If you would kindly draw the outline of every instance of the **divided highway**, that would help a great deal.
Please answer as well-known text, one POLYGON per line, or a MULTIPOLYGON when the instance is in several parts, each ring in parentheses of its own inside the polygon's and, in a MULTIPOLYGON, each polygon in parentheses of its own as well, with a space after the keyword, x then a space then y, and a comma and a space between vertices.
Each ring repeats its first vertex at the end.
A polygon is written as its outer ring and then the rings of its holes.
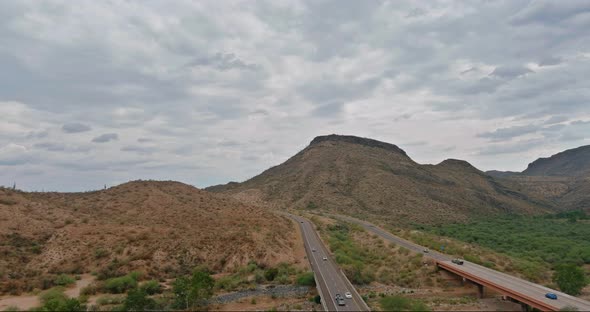
POLYGON ((296 221, 300 226, 307 256, 311 264, 312 269, 314 273, 318 290, 319 291, 324 309, 328 311, 368 311, 370 310, 353 286, 340 269, 330 255, 327 249, 323 244, 310 221, 302 217, 289 214, 289 216, 296 221), (335 299, 336 294, 340 294, 344 299, 345 305, 343 306, 338 305, 335 299), (351 292, 352 298, 344 298, 345 293, 351 292))
POLYGON ((452 258, 450 256, 433 251, 424 252, 426 248, 393 235, 392 234, 377 227, 371 223, 346 216, 334 216, 342 220, 360 225, 369 232, 376 234, 388 241, 419 253, 423 253, 427 257, 434 259, 440 267, 459 275, 486 287, 489 287, 519 301, 542 310, 548 310, 557 311, 567 307, 575 307, 579 311, 590 311, 590 302, 519 278, 472 263, 465 261, 463 265, 459 265, 451 262, 452 258), (555 293, 559 299, 553 300, 544 297, 548 292, 555 293))

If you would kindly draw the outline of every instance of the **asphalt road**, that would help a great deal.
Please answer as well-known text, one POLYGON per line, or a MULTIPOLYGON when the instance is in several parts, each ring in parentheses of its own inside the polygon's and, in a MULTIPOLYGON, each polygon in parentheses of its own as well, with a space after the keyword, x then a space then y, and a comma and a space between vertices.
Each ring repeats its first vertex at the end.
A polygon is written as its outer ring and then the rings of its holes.
POLYGON ((575 307, 580 311, 590 311, 590 302, 525 280, 494 270, 470 262, 464 261, 463 265, 451 263, 452 257, 432 250, 425 252, 426 248, 396 236, 368 222, 345 216, 334 216, 343 220, 360 225, 369 232, 376 234, 388 241, 424 255, 451 267, 451 268, 464 276, 471 275, 481 279, 485 282, 505 288, 504 294, 510 296, 510 292, 538 301, 546 305, 553 307, 554 310, 559 310, 567 306, 571 307, 575 307), (554 293, 558 296, 558 300, 552 300, 545 297, 548 292, 554 293))
POLYGON ((307 255, 315 275, 317 287, 321 297, 324 308, 328 311, 369 311, 369 309, 356 290, 337 265, 320 239, 311 222, 304 218, 293 215, 288 215, 299 223, 301 230, 307 255), (342 296, 349 291, 352 295, 351 299, 345 299, 345 306, 340 306, 335 302, 336 293, 342 296), (325 256, 328 260, 322 260, 325 256))

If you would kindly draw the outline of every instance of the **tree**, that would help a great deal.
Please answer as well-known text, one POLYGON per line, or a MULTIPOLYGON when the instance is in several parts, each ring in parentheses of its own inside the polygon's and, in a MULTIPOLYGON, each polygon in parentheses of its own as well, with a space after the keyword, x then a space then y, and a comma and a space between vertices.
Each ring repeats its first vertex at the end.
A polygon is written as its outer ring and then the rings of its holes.
POLYGON ((195 301, 198 305, 203 301, 208 299, 212 296, 214 287, 215 281, 207 270, 199 269, 195 269, 192 276, 191 284, 192 288, 191 291, 194 296, 195 301))
POLYGON ((573 295, 578 295, 581 289, 586 286, 588 282, 586 279, 584 270, 580 267, 573 264, 564 264, 566 265, 561 265, 556 268, 556 272, 554 276, 554 280, 557 284, 561 290, 568 294, 573 295))
POLYGON ((173 284, 173 291, 176 298, 175 307, 178 308, 187 309, 202 305, 212 296, 215 280, 211 277, 209 272, 205 269, 196 268, 193 272, 192 276, 190 278, 186 277, 180 277, 175 280, 173 284))
POLYGON ((187 309, 191 306, 190 295, 190 282, 189 278, 185 277, 178 277, 173 283, 173 292, 175 295, 176 300, 175 301, 174 307, 178 309, 187 309))

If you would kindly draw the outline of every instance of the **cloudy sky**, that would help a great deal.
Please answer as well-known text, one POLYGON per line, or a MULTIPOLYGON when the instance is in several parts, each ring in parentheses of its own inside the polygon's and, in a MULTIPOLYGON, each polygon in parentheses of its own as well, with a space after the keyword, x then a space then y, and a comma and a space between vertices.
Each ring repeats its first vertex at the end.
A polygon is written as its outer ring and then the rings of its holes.
POLYGON ((75 191, 95 189, 135 179, 173 179, 202 187, 234 180, 241 181, 282 162, 306 146, 315 136, 334 133, 357 135, 397 144, 419 163, 437 163, 447 158, 465 159, 480 169, 522 170, 534 159, 590 142, 590 1, 314 1, 166 1, 82 0, 70 1, 0 0, 0 186, 14 183, 21 189, 75 191))

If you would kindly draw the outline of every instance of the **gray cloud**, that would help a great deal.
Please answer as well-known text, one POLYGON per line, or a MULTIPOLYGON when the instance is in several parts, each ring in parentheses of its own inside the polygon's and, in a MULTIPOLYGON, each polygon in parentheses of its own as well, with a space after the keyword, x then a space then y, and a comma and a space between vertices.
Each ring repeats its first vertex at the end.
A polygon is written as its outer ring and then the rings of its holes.
POLYGON ((216 53, 214 56, 198 58, 187 64, 186 66, 190 67, 195 66, 211 66, 219 70, 223 71, 233 69, 247 70, 251 70, 255 71, 261 69, 260 65, 254 64, 249 64, 243 61, 234 54, 230 53, 222 54, 224 53, 216 53))
POLYGON ((538 156, 588 143, 582 134, 589 133, 588 119, 590 57, 589 8, 588 1, 425 1, 369 1, 329 0, 202 2, 86 1, 47 4, 32 0, 0 1, 0 159, 2 174, 34 189, 53 187, 68 190, 86 190, 135 178, 157 177, 180 180, 202 186, 250 177, 300 151, 314 136, 329 133, 347 133, 376 138, 403 146, 402 142, 425 142, 407 146, 418 163, 438 163, 449 156, 462 157, 482 169, 520 170, 538 156), (117 161, 142 162, 136 166, 122 166, 117 161), (37 170, 40 174, 29 178, 26 170, 37 170), (90 143, 110 142, 99 147, 90 143))
POLYGON ((34 148, 47 150, 48 151, 63 151, 66 149, 65 145, 61 143, 45 142, 43 143, 38 143, 33 145, 34 148))
POLYGON ((554 23, 563 21, 590 11, 590 5, 587 1, 581 0, 566 0, 558 3, 550 0, 542 0, 540 1, 531 1, 526 7, 521 10, 511 18, 512 22, 516 24, 537 23, 554 23))
POLYGON ((519 77, 525 75, 529 73, 533 73, 533 71, 527 68, 520 66, 502 66, 494 69, 494 71, 489 75, 501 78, 514 78, 519 77))
POLYGON ((520 136, 538 131, 540 128, 536 125, 527 125, 523 126, 516 126, 505 128, 500 128, 495 130, 491 132, 487 132, 478 134, 478 137, 484 138, 488 138, 496 141, 512 139, 512 138, 520 136))
POLYGON ((118 134, 114 133, 106 133, 108 134, 103 134, 92 139, 92 142, 99 143, 103 143, 111 141, 118 140, 118 134))
POLYGON ((91 127, 88 126, 80 123, 67 123, 69 124, 65 124, 62 126, 62 130, 67 133, 77 133, 89 131, 91 130, 91 127))
POLYGON ((138 154, 149 155, 159 150, 155 147, 135 146, 125 146, 121 148, 121 151, 128 152, 133 152, 138 154))
POLYGON ((543 66, 550 66, 557 65, 563 62, 563 61, 561 58, 552 56, 548 56, 543 58, 538 61, 538 65, 542 67, 543 66))
POLYGON ((516 143, 506 144, 498 143, 484 148, 479 151, 479 155, 489 155, 510 154, 517 153, 527 151, 532 149, 544 143, 542 140, 527 140, 516 143))

